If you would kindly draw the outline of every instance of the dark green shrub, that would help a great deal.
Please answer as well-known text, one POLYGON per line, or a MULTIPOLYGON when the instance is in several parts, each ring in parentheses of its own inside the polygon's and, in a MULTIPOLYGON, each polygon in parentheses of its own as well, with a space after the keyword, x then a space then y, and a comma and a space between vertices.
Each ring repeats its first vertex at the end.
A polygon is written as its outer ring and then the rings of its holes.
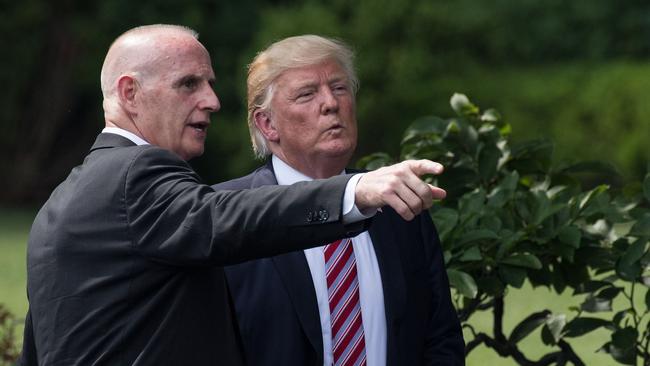
MULTIPOLYGON (((622 364, 636 364, 637 358, 650 365, 648 321, 650 302, 650 277, 647 272, 650 256, 647 249, 650 236, 650 176, 623 189, 599 182, 618 182, 614 168, 599 162, 582 162, 557 167, 552 165, 553 143, 547 140, 534 140, 512 145, 509 140, 511 126, 493 109, 482 111, 461 94, 455 94, 450 100, 457 117, 445 119, 429 116, 418 119, 407 129, 401 142, 401 159, 426 158, 443 163, 447 169, 441 176, 431 178, 433 183, 447 189, 448 197, 431 210, 442 241, 451 286, 456 289, 455 304, 461 320, 472 336, 467 341, 466 353, 483 343, 504 357, 512 357, 519 365, 584 364, 566 340, 604 327, 611 332, 611 340, 600 348, 622 364), (559 293, 570 287, 575 294, 587 294, 585 301, 569 314, 555 314, 546 309, 535 309, 507 335, 503 332, 504 302, 508 287, 520 288, 527 280, 534 286, 546 286, 559 293), (554 346, 553 351, 536 360, 530 360, 518 347, 518 342, 540 327, 542 343, 554 346), (493 311, 493 334, 477 332, 466 322, 476 311, 493 311), (611 314, 612 302, 618 298, 627 298, 625 309, 611 314), (638 291, 644 291, 646 301, 641 307, 632 300, 638 291), (598 312, 609 312, 605 318, 590 315, 598 312)), ((376 153, 361 159, 359 166, 375 168, 393 161, 386 153, 376 153)))
POLYGON ((15 337, 15 329, 18 322, 14 315, 2 304, 0 304, 0 365, 12 365, 17 361, 20 350, 18 349, 17 340, 15 337))

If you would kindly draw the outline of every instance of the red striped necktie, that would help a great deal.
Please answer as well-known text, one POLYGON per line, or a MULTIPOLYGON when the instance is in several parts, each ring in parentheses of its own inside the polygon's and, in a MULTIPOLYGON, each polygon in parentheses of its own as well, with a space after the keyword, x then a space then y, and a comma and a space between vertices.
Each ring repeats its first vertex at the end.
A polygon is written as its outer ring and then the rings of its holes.
POLYGON ((359 297, 359 289, 355 258, 351 239, 342 239, 327 245, 324 249, 325 263, 332 331, 332 345, 334 365, 339 366, 366 365, 365 341, 359 297))

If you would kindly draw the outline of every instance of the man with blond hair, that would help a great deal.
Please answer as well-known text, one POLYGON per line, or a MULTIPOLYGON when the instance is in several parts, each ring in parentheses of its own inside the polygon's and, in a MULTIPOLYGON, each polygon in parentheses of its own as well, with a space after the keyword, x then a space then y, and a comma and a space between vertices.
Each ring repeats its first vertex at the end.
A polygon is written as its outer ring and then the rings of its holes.
MULTIPOLYGON (((314 243, 317 247, 226 267, 226 276, 233 296, 247 361, 252 365, 464 365, 464 344, 459 322, 450 299, 449 286, 438 236, 427 212, 419 214, 396 202, 375 215, 368 230, 341 241, 314 243)), ((353 54, 347 46, 338 41, 314 35, 303 35, 278 41, 256 56, 248 70, 248 123, 255 154, 261 158, 269 157, 267 164, 247 176, 214 186, 218 189, 238 189, 290 184, 343 175, 358 141, 354 99, 358 84, 353 65, 353 54)))
POLYGON ((118 37, 109 49, 101 73, 105 126, 81 165, 73 169, 65 181, 58 186, 36 216, 29 238, 27 259, 29 310, 26 320, 21 365, 242 365, 243 356, 222 266, 308 247, 316 243, 352 235, 364 227, 364 214, 397 201, 412 214, 430 206, 432 199, 444 195, 444 191, 421 182, 417 175, 439 172, 441 166, 429 161, 411 161, 374 173, 342 177, 288 187, 266 187, 250 191, 216 192, 201 183, 186 161, 202 154, 211 114, 221 107, 212 87, 215 79, 208 52, 198 40, 196 32, 182 26, 156 25, 135 28, 118 37))

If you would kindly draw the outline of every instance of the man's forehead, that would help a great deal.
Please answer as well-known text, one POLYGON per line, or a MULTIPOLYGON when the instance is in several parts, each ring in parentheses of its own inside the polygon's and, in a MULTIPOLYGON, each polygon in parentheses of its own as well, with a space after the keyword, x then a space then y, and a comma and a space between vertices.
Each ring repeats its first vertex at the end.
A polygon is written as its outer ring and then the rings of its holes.
POLYGON ((347 76, 342 67, 337 62, 328 62, 319 64, 289 69, 282 73, 277 79, 280 83, 290 87, 299 87, 303 85, 307 85, 324 81, 331 82, 341 80, 347 80, 347 76))

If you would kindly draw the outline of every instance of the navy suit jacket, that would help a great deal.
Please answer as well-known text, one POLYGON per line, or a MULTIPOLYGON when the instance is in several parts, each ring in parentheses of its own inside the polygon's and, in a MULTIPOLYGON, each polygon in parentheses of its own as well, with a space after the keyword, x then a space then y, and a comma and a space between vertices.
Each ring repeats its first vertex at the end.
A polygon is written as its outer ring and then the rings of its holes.
MULTIPOLYGON (((450 300, 450 292, 438 236, 429 215, 425 212, 409 222, 405 221, 390 208, 386 207, 374 217, 369 229, 381 274, 385 305, 387 332, 387 365, 464 365, 464 343, 458 318, 450 300)), ((248 365, 323 365, 323 349, 320 319, 314 286, 306 258, 302 250, 249 262, 225 268, 227 280, 232 293, 246 357, 248 365)), ((269 163, 246 176, 213 186, 217 190, 245 189, 277 184, 270 160, 269 163)))

